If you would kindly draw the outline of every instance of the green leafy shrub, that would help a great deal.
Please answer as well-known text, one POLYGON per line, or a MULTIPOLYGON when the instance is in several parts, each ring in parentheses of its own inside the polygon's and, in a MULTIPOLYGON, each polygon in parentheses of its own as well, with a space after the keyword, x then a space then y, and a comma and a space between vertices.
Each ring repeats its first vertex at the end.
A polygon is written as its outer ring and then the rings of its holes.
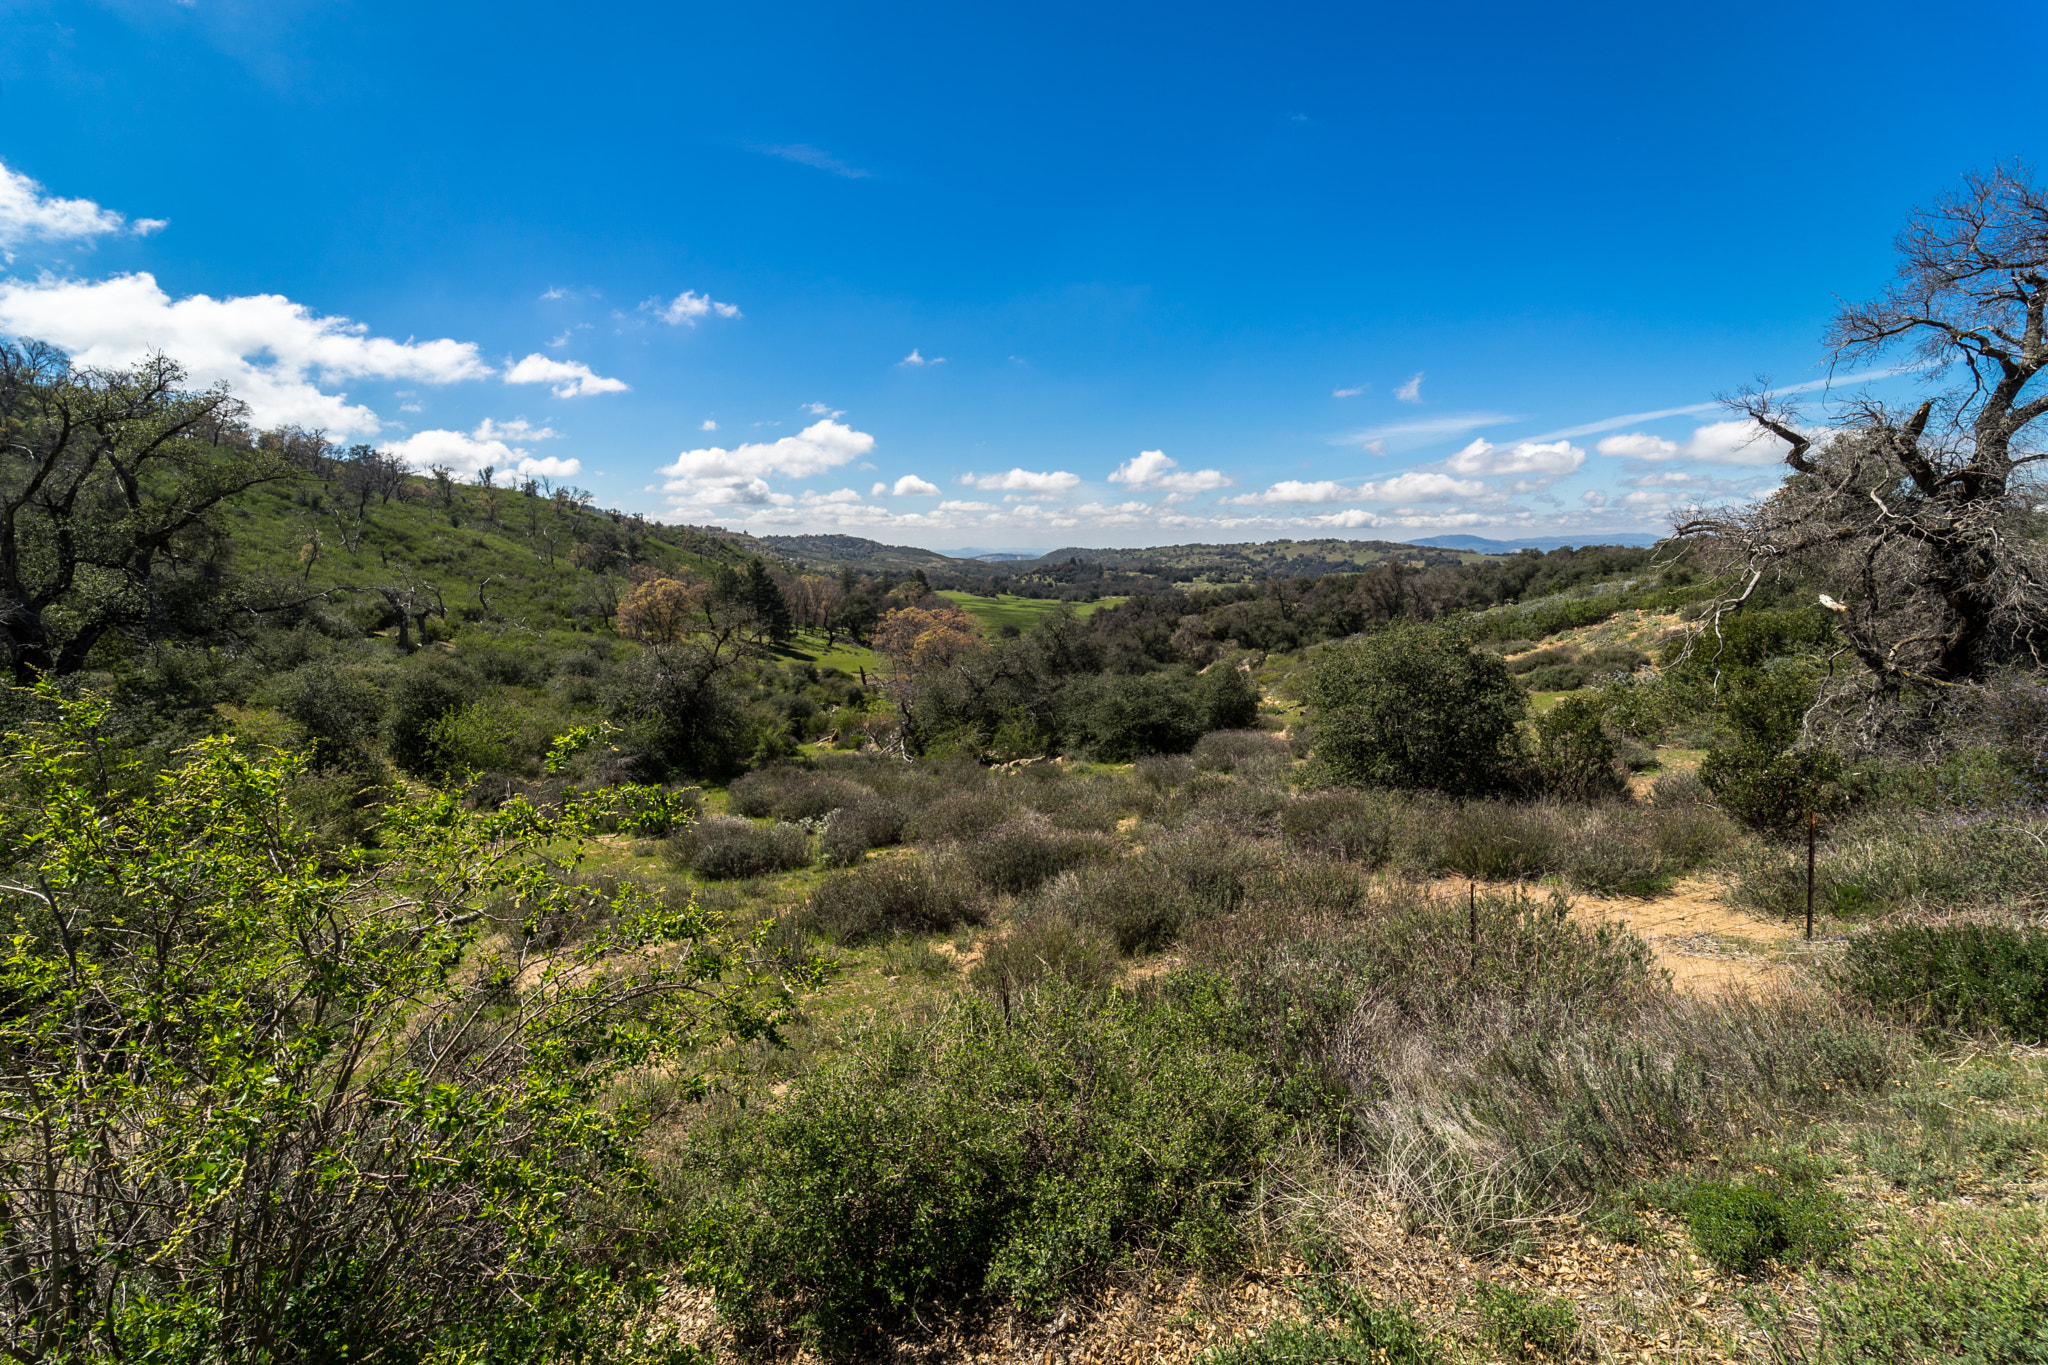
POLYGON ((1310 1318, 1279 1323, 1247 1340, 1210 1348, 1200 1359, 1208 1365, 1442 1365, 1448 1358, 1440 1346, 1433 1341, 1405 1304, 1376 1304, 1359 1291, 1316 1285, 1302 1296, 1310 1318))
POLYGON ((1567 1357, 1578 1337, 1579 1323, 1573 1304, 1567 1299, 1547 1297, 1507 1285, 1482 1282, 1476 1285, 1470 1299, 1485 1338, 1498 1350, 1523 1358, 1538 1356, 1561 1360, 1567 1357))
POLYGON ((849 1353, 921 1308, 990 1293, 1037 1312, 1141 1251, 1171 1264, 1218 1268, 1245 1254, 1237 1213, 1251 1201, 1283 1127, 1261 1100, 1268 1086, 1257 1061, 1216 1039, 1221 992, 1195 983, 1150 1003, 1061 989, 1049 982, 1000 1008, 970 996, 945 1002, 927 1022, 873 1021, 835 1057, 794 1081, 778 1105, 744 1112, 726 1129, 696 1132, 683 1161, 700 1182, 688 1219, 696 1243, 693 1262, 709 1271, 722 1308, 741 1329, 784 1325, 825 1353, 849 1353))
POLYGON ((1305 692, 1314 713, 1317 761, 1333 781, 1342 785, 1432 789, 1454 795, 1480 795, 1516 786, 1521 779, 1518 727, 1526 709, 1526 698, 1498 656, 1472 651, 1461 637, 1446 628, 1396 623, 1355 643, 1325 648, 1312 666, 1305 692))
POLYGON ((1875 1361, 1953 1360, 1968 1365, 2041 1365, 2048 1360, 2048 1241, 2038 1212, 1958 1210, 1945 1211, 1933 1227, 1899 1229, 1864 1243, 1854 1258, 1851 1277, 1817 1283, 1811 1310, 1814 1328, 1792 1323, 1782 1303, 1768 1298, 1753 1313, 1784 1343, 1801 1342, 1803 1356, 1819 1365, 1855 1365, 1875 1361))
POLYGON ((317 771, 344 769, 363 772, 376 763, 370 746, 383 711, 383 699, 371 684, 322 662, 307 664, 286 677, 279 688, 279 709, 306 732, 311 766, 317 771))
POLYGON ((1595 698, 1567 697, 1536 718, 1535 763, 1545 791, 1569 801, 1618 797, 1628 791, 1627 771, 1618 758, 1614 742, 1605 729, 1603 704, 1595 698))
MULTIPOLYGON (((1126 763, 1152 753, 1187 753, 1211 726, 1201 696, 1203 680, 1180 669, 1129 676, 1101 675, 1079 679, 1067 686, 1063 700, 1069 742, 1103 763, 1126 763)), ((1235 670, 1211 670, 1223 676, 1235 670)), ((1248 724, 1249 716, 1235 724, 1248 724)))
POLYGON ((470 702, 480 691, 477 679, 465 666, 432 650, 414 655, 399 672, 388 689, 385 722, 387 752, 393 763, 410 774, 431 775, 438 771, 441 755, 435 741, 438 722, 470 702))
MULTIPOLYGON (((643 1346, 661 1258, 644 1229, 651 1174, 639 1155, 640 1111, 615 1103, 615 1087, 656 1055, 679 1060, 718 1040, 770 1037, 785 1014, 750 941, 683 897, 665 902, 621 883, 604 897, 564 884, 555 859, 574 859, 589 827, 525 805, 469 812, 454 792, 397 792, 385 808, 379 862, 323 859, 283 803, 298 763, 207 738, 170 768, 146 774, 105 742, 105 707, 57 700, 55 726, 7 735, 0 762, 11 883, 0 898, 10 951, 0 966, 0 1148, 11 1155, 0 1255, 9 1269, 8 1340, 49 1360, 389 1359, 621 1360, 643 1346), (528 955, 525 940, 568 919, 583 924, 571 951, 528 955), (523 922, 494 921, 489 907, 517 903, 523 922)), ((676 1077, 692 1093, 703 1083, 684 1061, 676 1077)))
POLYGON ((972 879, 954 860, 898 857, 831 874, 812 892, 805 910, 806 924, 833 941, 851 945, 891 933, 934 933, 986 921, 987 910, 972 879))
POLYGON ((1948 1030, 2000 1030, 2031 1043, 2048 1042, 2048 929, 1968 924, 1943 927, 1907 926, 1855 935, 1834 971, 1839 984, 1852 995, 1920 1027, 1948 1030))
POLYGON ((1702 1181, 1678 1204, 1699 1253, 1726 1274, 1755 1275, 1768 1264, 1833 1263, 1849 1244, 1845 1203, 1827 1187, 1809 1183, 1758 1179, 1733 1182, 1717 1180, 1702 1181))

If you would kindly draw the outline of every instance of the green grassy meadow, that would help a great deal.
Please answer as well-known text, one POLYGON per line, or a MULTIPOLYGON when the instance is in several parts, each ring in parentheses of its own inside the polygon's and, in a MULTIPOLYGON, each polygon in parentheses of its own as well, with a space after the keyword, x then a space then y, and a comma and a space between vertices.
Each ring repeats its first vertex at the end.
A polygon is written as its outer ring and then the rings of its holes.
POLYGON ((1085 619, 1100 609, 1112 607, 1128 599, 1121 597, 1104 597, 1096 601, 1064 604, 1058 601, 1022 597, 1006 594, 995 597, 982 596, 961 591, 947 590, 936 594, 959 605, 991 632, 1007 625, 1025 632, 1045 616, 1055 613, 1064 605, 1070 606, 1076 618, 1085 619))

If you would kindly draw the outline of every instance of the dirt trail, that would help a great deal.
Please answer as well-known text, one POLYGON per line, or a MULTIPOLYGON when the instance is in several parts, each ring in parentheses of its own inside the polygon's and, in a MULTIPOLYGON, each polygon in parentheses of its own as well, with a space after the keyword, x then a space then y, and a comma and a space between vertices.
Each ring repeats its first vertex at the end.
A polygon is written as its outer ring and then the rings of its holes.
MULTIPOLYGON (((1679 883, 1667 894, 1650 898, 1573 896, 1571 915, 1582 923, 1620 922, 1645 939, 1680 991, 1692 994, 1713 994, 1729 988, 1763 992, 1786 983, 1790 973, 1787 957, 1799 938, 1796 928, 1756 916, 1724 903, 1719 885, 1707 879, 1690 879, 1679 883)), ((1465 897, 1471 884, 1463 879, 1437 882, 1438 894, 1465 897)), ((1480 894, 1513 894, 1517 884, 1480 882, 1480 894)), ((1523 885, 1524 892, 1541 895, 1541 889, 1523 885)))

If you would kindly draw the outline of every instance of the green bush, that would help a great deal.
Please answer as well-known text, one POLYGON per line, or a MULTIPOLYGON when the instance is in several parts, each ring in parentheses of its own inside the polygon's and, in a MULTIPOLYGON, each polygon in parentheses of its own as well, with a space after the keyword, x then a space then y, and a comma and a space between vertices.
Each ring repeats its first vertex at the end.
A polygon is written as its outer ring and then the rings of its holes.
POLYGON ((1908 926, 1856 935, 1834 972, 1844 990, 1884 1011, 1924 1028, 1969 1031, 1999 1030, 2031 1043, 2048 1042, 2048 929, 1971 924, 1944 927, 1908 926))
POLYGON ((1782 1303, 1767 1299, 1754 1312, 1786 1346, 1801 1345, 1801 1357, 1820 1365, 1859 1365, 1863 1362, 1945 1360, 1967 1365, 2044 1365, 2048 1360, 2048 1242, 2039 1213, 1955 1210, 1944 1213, 1934 1227, 1900 1229, 1865 1243, 1854 1258, 1851 1277, 1817 1283, 1812 1306, 1813 1328, 1789 1322, 1782 1303))
POLYGON ((387 752, 393 763, 408 773, 425 776, 438 773, 441 757, 435 734, 442 719, 469 703, 481 691, 477 679, 465 666, 433 650, 414 655, 398 673, 389 690, 385 718, 387 752))
POLYGON ((1851 1241, 1846 1224, 1847 1209, 1840 1196, 1817 1184, 1761 1179, 1735 1182, 1712 1180, 1701 1182, 1679 1203, 1696 1247, 1705 1258, 1726 1274, 1755 1275, 1768 1264, 1832 1263, 1851 1241))
POLYGON ((1356 643, 1329 647, 1315 659, 1306 688, 1316 730, 1316 760, 1332 780, 1342 785, 1432 789, 1455 795, 1481 795, 1518 785, 1522 774, 1518 727, 1526 710, 1525 696, 1497 655, 1475 652, 1451 629, 1396 622, 1356 643))
POLYGON ((851 945, 891 933, 934 933, 986 921, 986 908, 970 877, 952 860, 900 857, 866 863, 849 871, 830 874, 812 893, 805 909, 806 924, 833 941, 851 945))
POLYGON ((839 1054, 796 1080, 776 1106, 741 1112, 726 1129, 699 1128, 684 1156, 685 1174, 702 1182, 686 1220, 695 1240, 692 1263, 707 1268, 724 1311, 742 1331, 786 1326, 823 1353, 850 1353, 920 1309, 992 1294, 1036 1313, 1139 1253, 1174 1265, 1224 1267, 1245 1254, 1238 1214, 1254 1200, 1283 1126, 1262 1100, 1269 1086, 1257 1061, 1216 1038, 1227 1003, 1219 988, 1193 981, 1152 1003, 1065 990, 1050 982, 1001 1008, 969 996, 945 1002, 927 1022, 875 1021, 856 1031, 839 1054))
POLYGON ((993 793, 968 791, 942 797, 916 812, 911 821, 911 833, 917 842, 970 839, 983 835, 1009 820, 1016 812, 1010 802, 993 793))
POLYGON ((893 845, 901 840, 908 819, 901 807, 887 798, 868 795, 861 799, 833 811, 820 838, 821 856, 828 866, 843 867, 856 864, 869 849, 893 845))
POLYGON ((1542 1356, 1557 1360, 1567 1358, 1578 1336, 1579 1324, 1576 1312, 1570 1300, 1541 1296, 1509 1285, 1482 1283, 1475 1285, 1471 1300, 1486 1339, 1499 1350, 1518 1357, 1542 1356))
POLYGON ((368 770, 376 763, 370 747, 383 711, 383 699, 374 687, 354 676, 339 671, 323 661, 305 665, 285 678, 280 688, 279 709, 307 734, 311 765, 317 772, 337 769, 368 770))
POLYGON ((1066 914, 1054 911, 1029 915, 1012 922, 1001 934, 983 944, 981 957, 969 975, 972 985, 1004 1001, 1014 1000, 1052 977, 1083 990, 1101 989, 1114 980, 1117 970, 1117 945, 1094 925, 1077 923, 1066 914))
POLYGON ((1242 764, 1272 763, 1288 758, 1287 743, 1277 736, 1256 730, 1226 730, 1206 734, 1195 745, 1191 755, 1197 768, 1206 771, 1233 772, 1242 764))
POLYGON ((1247 1340, 1211 1348, 1200 1359, 1208 1365, 1442 1365, 1449 1357, 1428 1335, 1405 1305, 1377 1305, 1354 1290, 1304 1296, 1315 1318, 1280 1323, 1247 1340))
POLYGON ((977 879, 990 890, 1015 895, 1027 893, 1071 867, 1084 862, 1107 858, 1113 853, 1109 843, 1098 836, 1059 832, 1026 824, 1004 826, 976 841, 968 865, 977 879))
POLYGON ((1627 773, 1606 730, 1603 703, 1593 698, 1566 697, 1536 718, 1535 763, 1545 791, 1569 801, 1616 797, 1628 791, 1627 773))
POLYGON ((1211 726, 1200 694, 1204 680, 1183 669, 1129 676, 1101 675, 1069 683, 1063 698, 1068 741, 1102 763, 1124 763, 1154 753, 1187 753, 1211 726))
POLYGON ((1160 950, 1178 939, 1185 925, 1200 913, 1198 904, 1178 880, 1160 875, 1158 868, 1140 860, 1118 860, 1086 868, 1075 876, 1059 879, 1044 894, 1052 909, 1066 909, 1084 926, 1105 935, 1125 955, 1160 950))
POLYGON ((786 825, 760 826, 747 821, 713 818, 688 827, 684 839, 672 834, 669 846, 674 849, 687 842, 692 844, 687 865, 692 872, 709 880, 735 880, 797 869, 809 865, 811 858, 809 834, 799 826, 786 825))
POLYGON ((1810 812, 1826 815, 1843 806, 1841 757, 1830 750, 1815 748, 1780 754, 1755 744, 1739 744, 1712 750, 1699 770, 1700 780, 1725 810, 1755 829, 1785 837, 1804 832, 1810 812))

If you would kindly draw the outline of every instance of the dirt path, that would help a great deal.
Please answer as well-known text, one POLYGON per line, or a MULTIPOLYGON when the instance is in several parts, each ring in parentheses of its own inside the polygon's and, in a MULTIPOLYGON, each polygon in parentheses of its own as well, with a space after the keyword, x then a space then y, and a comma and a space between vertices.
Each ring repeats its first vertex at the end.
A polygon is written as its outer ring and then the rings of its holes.
MULTIPOLYGON (((1791 972, 1787 958, 1799 938, 1793 926, 1767 920, 1724 903, 1719 885, 1704 879, 1688 879, 1663 896, 1648 898, 1573 896, 1571 917, 1585 924, 1620 922, 1645 939, 1679 990, 1692 994, 1713 994, 1729 988, 1763 992, 1784 984, 1791 972)), ((1471 884, 1463 879, 1438 882, 1438 894, 1465 897, 1471 884)), ((1479 883, 1480 894, 1513 894, 1515 883, 1479 883)))

